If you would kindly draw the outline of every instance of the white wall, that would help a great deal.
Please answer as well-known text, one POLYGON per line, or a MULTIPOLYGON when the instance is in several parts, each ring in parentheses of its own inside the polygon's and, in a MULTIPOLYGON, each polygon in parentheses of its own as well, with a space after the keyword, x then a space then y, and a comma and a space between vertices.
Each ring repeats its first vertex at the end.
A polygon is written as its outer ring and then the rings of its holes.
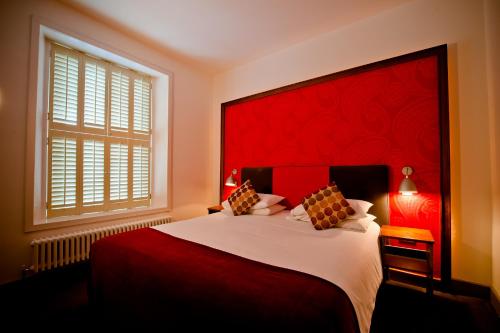
POLYGON ((449 44, 450 121, 451 135, 452 225, 452 277, 486 285, 491 285, 492 267, 492 209, 489 119, 485 56, 485 41, 483 7, 482 1, 459 0, 416 0, 342 28, 272 54, 216 76, 214 80, 214 93, 211 140, 212 174, 212 197, 214 201, 218 198, 220 123, 220 103, 299 81, 442 44, 449 44))
MULTIPOLYGON (((484 9, 486 26, 487 58, 488 87, 490 119, 491 166, 492 174, 492 200, 493 204, 492 217, 492 291, 496 296, 497 300, 500 300, 500 1, 496 0, 486 0, 484 9)), ((500 315, 500 308, 496 310, 500 315)))
POLYGON ((22 0, 24 1, 2 1, 0 5, 0 42, 2 46, 0 66, 0 130, 2 162, 0 164, 1 183, 0 202, 1 207, 0 234, 0 284, 20 278, 21 264, 31 264, 29 241, 34 238, 53 233, 49 231, 28 233, 24 233, 24 183, 26 128, 28 89, 28 74, 31 15, 36 15, 85 36, 149 63, 168 70, 173 73, 173 206, 172 216, 177 219, 205 214, 207 206, 212 203, 207 193, 209 174, 209 151, 208 147, 209 131, 206 125, 209 120, 212 90, 212 78, 134 39, 119 31, 96 21, 58 2, 50 1, 22 0))

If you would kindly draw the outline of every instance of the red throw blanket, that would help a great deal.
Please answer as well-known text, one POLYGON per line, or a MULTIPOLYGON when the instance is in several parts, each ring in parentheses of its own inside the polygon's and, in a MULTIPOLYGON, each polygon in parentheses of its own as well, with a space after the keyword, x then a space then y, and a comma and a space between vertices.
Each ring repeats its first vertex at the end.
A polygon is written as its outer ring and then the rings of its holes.
POLYGON ((353 306, 345 292, 333 284, 320 278, 299 272, 261 263, 168 235, 153 229, 146 228, 116 235, 95 242, 91 249, 91 259, 90 299, 100 318, 114 324, 136 325, 142 329, 146 326, 185 331, 198 327, 214 330, 239 332, 246 331, 343 332, 360 332, 353 306))

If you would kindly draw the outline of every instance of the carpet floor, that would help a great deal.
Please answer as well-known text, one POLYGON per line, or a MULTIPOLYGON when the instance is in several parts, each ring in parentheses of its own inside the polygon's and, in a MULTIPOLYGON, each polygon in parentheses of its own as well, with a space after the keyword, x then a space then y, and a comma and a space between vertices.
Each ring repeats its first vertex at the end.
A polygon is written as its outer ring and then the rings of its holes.
MULTIPOLYGON (((71 331, 85 331, 94 330, 99 327, 92 319, 87 296, 87 284, 88 264, 80 264, 71 267, 38 274, 21 281, 0 286, 0 317, 5 328, 12 324, 16 328, 24 329, 35 328, 56 331, 71 329, 71 331)), ((488 300, 437 292, 430 298, 420 291, 395 285, 383 285, 379 290, 372 320, 371 333, 382 333, 403 332, 408 333, 447 332, 500 333, 500 322, 488 300)))

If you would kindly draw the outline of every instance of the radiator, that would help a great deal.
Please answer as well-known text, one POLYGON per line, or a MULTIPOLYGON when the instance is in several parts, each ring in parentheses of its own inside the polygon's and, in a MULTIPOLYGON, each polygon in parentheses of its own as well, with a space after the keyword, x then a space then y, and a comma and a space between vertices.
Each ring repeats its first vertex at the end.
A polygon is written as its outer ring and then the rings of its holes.
POLYGON ((33 249, 33 264, 32 268, 34 272, 38 272, 68 265, 89 259, 90 246, 97 240, 107 236, 123 232, 172 222, 171 216, 164 216, 159 218, 158 217, 97 228, 85 230, 36 239, 31 242, 33 249))

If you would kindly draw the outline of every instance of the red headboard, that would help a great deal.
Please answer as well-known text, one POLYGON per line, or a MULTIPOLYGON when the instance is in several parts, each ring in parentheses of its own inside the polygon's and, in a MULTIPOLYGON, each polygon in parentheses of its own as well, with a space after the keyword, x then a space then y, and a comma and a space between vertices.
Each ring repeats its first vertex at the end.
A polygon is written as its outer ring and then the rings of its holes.
POLYGON ((305 188, 312 184, 328 182, 328 166, 371 165, 388 165, 390 224, 430 229, 436 241, 434 261, 437 275, 447 282, 451 277, 450 243, 449 162, 448 100, 447 91, 447 49, 444 45, 429 49, 336 73, 222 104, 222 116, 221 199, 225 198, 232 188, 222 185, 233 169, 238 171, 235 178, 241 182, 241 168, 267 166, 274 168, 273 184, 280 184, 281 188, 273 187, 273 192, 285 191, 292 194, 289 200, 294 203, 307 193, 290 192, 289 187, 305 188), (418 188, 418 194, 411 197, 399 195, 398 187, 403 177, 401 170, 405 166, 411 166, 414 170, 412 177, 418 188), (308 184, 294 184, 304 166, 308 167, 308 184))

